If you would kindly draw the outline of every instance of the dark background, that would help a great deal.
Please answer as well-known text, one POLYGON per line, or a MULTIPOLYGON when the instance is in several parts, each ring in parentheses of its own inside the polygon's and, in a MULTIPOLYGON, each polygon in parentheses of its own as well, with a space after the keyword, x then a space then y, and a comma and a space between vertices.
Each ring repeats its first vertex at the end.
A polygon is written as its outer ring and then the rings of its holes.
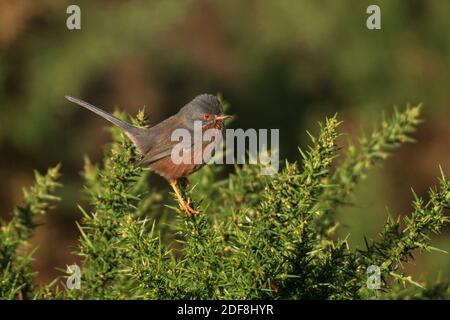
MULTIPOLYGON (((386 218, 388 208, 394 215, 410 213, 411 187, 424 196, 428 185, 435 184, 439 163, 450 176, 450 80, 450 2, 442 0, 349 1, 225 1, 58 1, 0 0, 0 212, 3 219, 22 198, 21 188, 31 183, 34 169, 43 170, 61 161, 65 187, 60 193, 63 199, 59 207, 42 220, 31 244, 40 246, 33 268, 41 273, 37 282, 47 282, 60 273, 54 269, 79 260, 71 253, 79 235, 74 222, 80 216, 75 204, 85 202, 81 189, 82 181, 79 175, 85 153, 95 161, 101 160, 103 144, 110 140, 104 121, 65 100, 65 94, 78 96, 110 111, 116 107, 132 114, 145 105, 150 122, 154 124, 172 114, 197 94, 221 92, 231 106, 230 112, 238 115, 233 128, 280 128, 281 158, 299 159, 297 147, 307 144, 306 129, 316 131, 316 122, 337 112, 344 123, 341 130, 349 134, 339 141, 344 147, 348 138, 352 139, 379 122, 382 110, 389 114, 393 105, 424 103, 424 122, 415 135, 418 143, 402 147, 379 169, 374 169, 358 187, 356 207, 340 211, 340 237, 350 234, 350 243, 355 247, 363 244, 363 234, 375 237, 386 218), (82 31, 69 31, 66 27, 66 8, 70 3, 81 6, 82 31), (366 29, 366 7, 371 4, 381 5, 382 31, 366 29)), ((448 255, 437 253, 417 255, 415 263, 407 266, 417 281, 450 277, 450 260, 448 255)), ((434 246, 450 251, 449 229, 434 239, 434 246)), ((170 191, 160 178, 152 176, 150 182, 170 191)))

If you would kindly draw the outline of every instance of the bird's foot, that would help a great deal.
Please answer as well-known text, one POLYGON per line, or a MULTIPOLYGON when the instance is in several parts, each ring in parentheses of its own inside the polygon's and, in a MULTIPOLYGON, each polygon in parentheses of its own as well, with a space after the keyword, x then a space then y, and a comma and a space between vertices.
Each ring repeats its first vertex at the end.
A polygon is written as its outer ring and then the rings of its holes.
POLYGON ((187 202, 184 201, 182 194, 177 186, 177 180, 173 180, 175 181, 170 181, 170 184, 172 187, 178 200, 179 206, 180 208, 190 215, 194 215, 199 213, 198 211, 193 209, 190 205, 191 204, 191 200, 188 196, 187 198, 187 202))
POLYGON ((180 203, 180 208, 184 210, 187 213, 191 215, 194 215, 199 213, 200 212, 194 209, 190 206, 191 202, 191 200, 189 197, 187 203, 183 201, 184 202, 180 203))

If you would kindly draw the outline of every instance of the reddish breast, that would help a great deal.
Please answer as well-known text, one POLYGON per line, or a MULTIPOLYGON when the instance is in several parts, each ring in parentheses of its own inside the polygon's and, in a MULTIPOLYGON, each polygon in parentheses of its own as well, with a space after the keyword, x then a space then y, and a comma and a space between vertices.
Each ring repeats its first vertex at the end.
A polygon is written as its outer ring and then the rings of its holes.
MULTIPOLYGON (((151 169, 168 180, 173 180, 185 177, 198 170, 208 162, 210 158, 214 155, 214 151, 209 155, 208 155, 203 158, 203 152, 208 145, 213 151, 216 144, 220 143, 221 139, 217 139, 213 138, 215 140, 211 142, 209 141, 204 143, 200 145, 202 149, 200 150, 194 150, 194 148, 191 148, 191 161, 187 164, 183 163, 179 164, 175 164, 172 160, 171 156, 168 156, 154 162, 150 166, 151 169), (210 146, 210 144, 214 144, 210 146)), ((214 129, 220 130, 221 136, 224 128, 223 121, 217 121, 211 125, 203 127, 203 130, 214 129)))

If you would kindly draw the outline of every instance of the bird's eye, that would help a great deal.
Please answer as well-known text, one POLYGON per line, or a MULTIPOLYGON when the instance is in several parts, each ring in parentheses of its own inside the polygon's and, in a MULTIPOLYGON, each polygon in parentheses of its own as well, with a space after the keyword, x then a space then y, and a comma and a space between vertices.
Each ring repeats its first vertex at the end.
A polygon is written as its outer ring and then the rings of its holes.
POLYGON ((206 112, 203 116, 204 120, 209 121, 211 118, 211 114, 207 113, 206 112))

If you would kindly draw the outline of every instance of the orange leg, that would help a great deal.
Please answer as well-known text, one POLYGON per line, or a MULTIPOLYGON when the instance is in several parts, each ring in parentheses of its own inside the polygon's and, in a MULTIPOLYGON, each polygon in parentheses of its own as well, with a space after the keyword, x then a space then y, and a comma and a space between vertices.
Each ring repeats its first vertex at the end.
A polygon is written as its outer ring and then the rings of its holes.
POLYGON ((190 200, 189 198, 187 203, 186 203, 183 198, 178 188, 177 184, 177 180, 173 180, 169 182, 175 193, 179 203, 180 208, 181 208, 186 212, 189 214, 196 214, 199 212, 190 207, 190 200))

